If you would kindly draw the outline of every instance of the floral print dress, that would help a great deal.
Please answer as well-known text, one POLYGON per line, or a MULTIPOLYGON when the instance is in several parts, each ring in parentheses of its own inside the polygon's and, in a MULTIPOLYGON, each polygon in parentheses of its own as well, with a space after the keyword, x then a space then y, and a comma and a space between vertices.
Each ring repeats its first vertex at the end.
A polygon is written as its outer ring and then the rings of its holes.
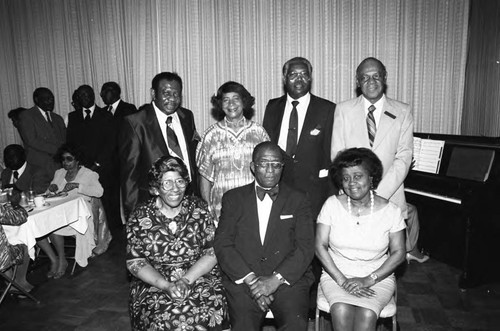
MULTIPOLYGON (((197 197, 186 196, 181 203, 181 211, 175 218, 169 219, 158 210, 153 199, 135 209, 127 224, 127 260, 138 259, 143 259, 157 270, 169 281, 175 281, 183 277, 186 271, 204 255, 213 254, 213 243, 215 228, 213 221, 208 212, 206 203, 197 197)), ((225 294, 221 281, 219 268, 217 264, 210 272, 196 280, 188 297, 182 302, 172 301, 166 293, 133 276, 131 284, 129 310, 133 330, 191 330, 195 331, 212 330, 222 330, 227 328, 227 307, 225 294)))

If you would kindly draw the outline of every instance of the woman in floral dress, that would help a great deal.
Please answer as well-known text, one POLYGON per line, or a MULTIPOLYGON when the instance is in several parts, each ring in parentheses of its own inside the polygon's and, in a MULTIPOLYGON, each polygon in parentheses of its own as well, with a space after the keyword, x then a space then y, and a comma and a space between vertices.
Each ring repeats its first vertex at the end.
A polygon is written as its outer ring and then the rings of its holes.
POLYGON ((228 328, 226 314, 226 300, 220 277, 220 273, 212 246, 215 230, 214 224, 205 202, 196 197, 184 195, 189 179, 187 168, 178 157, 164 156, 155 162, 148 174, 151 194, 156 196, 144 204, 137 206, 127 222, 127 267, 134 277, 131 283, 129 310, 133 330, 222 330, 228 328))
POLYGON ((208 202, 211 211, 217 222, 220 215, 222 195, 228 190, 248 184, 254 180, 253 176, 250 170, 250 164, 254 147, 264 141, 270 141, 269 136, 262 126, 250 120, 254 112, 253 107, 255 100, 245 87, 237 82, 229 81, 220 86, 216 94, 212 98, 213 108, 212 112, 215 118, 220 121, 207 128, 197 149, 196 160, 200 175, 200 189, 202 198, 208 202))

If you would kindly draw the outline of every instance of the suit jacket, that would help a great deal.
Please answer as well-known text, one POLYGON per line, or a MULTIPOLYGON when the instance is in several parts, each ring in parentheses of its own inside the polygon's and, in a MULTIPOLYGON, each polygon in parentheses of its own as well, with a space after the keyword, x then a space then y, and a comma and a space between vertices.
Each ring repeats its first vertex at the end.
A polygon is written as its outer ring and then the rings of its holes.
MULTIPOLYGON (((290 158, 283 150, 285 165, 282 177, 282 181, 291 186, 304 191, 308 193, 312 203, 313 218, 316 218, 324 202, 332 192, 332 184, 327 175, 331 164, 330 154, 332 129, 335 110, 335 104, 327 100, 317 97, 312 94, 298 142, 295 158, 290 158)), ((278 144, 283 116, 287 99, 286 95, 279 98, 270 100, 267 104, 263 121, 263 125, 270 137, 271 141, 278 144)))
POLYGON ((47 121, 45 117, 41 113, 37 106, 34 107, 20 114, 19 130, 25 147, 28 163, 43 169, 48 177, 52 178, 55 171, 61 165, 53 159, 58 149, 66 140, 66 129, 63 118, 57 114, 51 111, 52 127, 47 121))
POLYGON ((219 265, 224 273, 226 282, 233 283, 253 271, 258 276, 265 276, 272 275, 274 270, 279 273, 293 286, 296 282, 304 277, 313 278, 310 266, 314 253, 314 223, 311 213, 309 201, 304 193, 292 189, 285 184, 280 184, 280 191, 272 206, 264 244, 261 244, 255 188, 255 182, 229 191, 224 194, 222 201, 222 211, 215 238, 214 246, 219 265))
MULTIPOLYGON (((396 203, 401 209, 406 217, 407 209, 403 183, 411 165, 413 150, 413 121, 410 105, 386 97, 376 134, 372 150, 380 159, 383 165, 383 178, 376 190, 377 194, 396 203)), ((364 108, 364 100, 362 95, 357 98, 339 103, 335 116, 332 143, 332 159, 341 150, 354 147, 363 147, 370 148, 364 108)))
MULTIPOLYGON (((124 117, 119 134, 119 150, 122 197, 126 216, 129 215, 138 202, 146 201, 150 197, 147 175, 153 163, 162 156, 170 155, 153 107, 150 103, 143 111, 124 117)), ((195 165, 195 154, 199 137, 196 131, 193 114, 190 110, 180 107, 177 111, 181 124, 188 152, 191 169, 192 180, 189 189, 187 193, 193 193, 199 195, 197 172, 195 165)))
POLYGON ((135 105, 125 102, 121 99, 117 106, 113 115, 116 118, 122 118, 126 116, 137 112, 138 111, 135 105))
POLYGON ((113 150, 115 145, 116 137, 116 127, 113 122, 113 115, 106 110, 96 106, 90 121, 84 121, 84 114, 86 115, 83 110, 77 110, 69 113, 68 116, 67 142, 79 147, 82 151, 84 156, 84 163, 87 168, 93 168, 95 162, 100 164, 96 171, 99 173, 101 179, 106 181, 110 174, 113 150))
MULTIPOLYGON (((21 175, 16 182, 15 187, 20 191, 27 192, 31 187, 36 194, 40 194, 45 192, 48 188, 48 184, 52 180, 52 176, 49 176, 43 171, 44 170, 30 164, 27 164, 25 169, 21 175)), ((7 168, 2 171, 1 176, 1 185, 2 189, 6 188, 10 184, 10 180, 12 177, 12 169, 7 168)))

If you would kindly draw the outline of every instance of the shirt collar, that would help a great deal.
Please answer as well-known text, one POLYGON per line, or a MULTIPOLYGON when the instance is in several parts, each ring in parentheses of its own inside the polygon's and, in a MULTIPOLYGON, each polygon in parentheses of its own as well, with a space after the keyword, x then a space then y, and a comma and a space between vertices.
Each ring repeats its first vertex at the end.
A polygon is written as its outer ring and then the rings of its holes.
POLYGON ((309 104, 311 96, 310 92, 307 93, 307 94, 297 99, 293 99, 287 92, 287 103, 291 105, 292 100, 293 101, 297 101, 299 102, 299 106, 302 105, 309 104))
MULTIPOLYGON (((121 99, 118 99, 117 101, 112 104, 111 103, 112 109, 112 113, 114 116, 114 112, 115 113, 119 103, 120 103, 121 99)), ((109 109, 109 106, 108 107, 109 109)))
POLYGON ((154 102, 152 102, 153 107, 155 111, 156 116, 160 124, 165 124, 166 121, 169 116, 173 117, 172 118, 172 122, 174 123, 175 122, 180 123, 180 121, 178 117, 177 111, 169 115, 168 115, 163 112, 156 106, 154 102))
MULTIPOLYGON (((385 98, 385 94, 383 94, 381 98, 376 102, 372 105, 374 105, 376 109, 376 111, 379 110, 381 111, 385 102, 386 96, 385 98)), ((368 112, 368 108, 373 104, 369 101, 363 96, 364 105, 364 109, 366 113, 368 112)))
POLYGON ((23 162, 25 163, 18 169, 17 170, 19 177, 20 177, 25 170, 27 166, 27 162, 23 162))

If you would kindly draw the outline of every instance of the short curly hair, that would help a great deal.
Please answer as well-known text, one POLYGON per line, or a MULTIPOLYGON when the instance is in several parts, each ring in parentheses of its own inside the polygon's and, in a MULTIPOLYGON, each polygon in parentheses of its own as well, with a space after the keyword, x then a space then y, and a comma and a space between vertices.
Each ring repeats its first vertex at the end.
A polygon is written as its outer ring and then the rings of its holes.
POLYGON ((337 187, 342 188, 342 169, 358 166, 362 166, 368 173, 372 180, 373 189, 377 188, 382 178, 383 172, 383 166, 379 158, 369 148, 351 148, 340 151, 334 160, 331 168, 331 172, 333 175, 333 180, 337 187))
POLYGON ((149 188, 151 192, 153 188, 159 189, 161 185, 161 181, 164 174, 171 171, 174 172, 178 172, 182 178, 186 180, 189 184, 189 173, 187 168, 183 161, 180 158, 172 156, 162 156, 154 162, 151 168, 148 173, 148 178, 149 188))
POLYGON ((232 81, 228 81, 219 87, 217 94, 212 96, 211 101, 213 106, 212 111, 212 116, 218 121, 224 119, 225 115, 224 111, 222 109, 222 99, 224 94, 232 92, 239 94, 242 100, 243 104, 243 116, 248 119, 252 118, 254 114, 254 110, 253 107, 255 103, 255 99, 242 84, 232 81))
POLYGON ((77 161, 81 164, 85 164, 85 156, 82 151, 79 147, 73 144, 69 143, 64 143, 66 144, 61 145, 57 151, 54 157, 54 160, 59 163, 62 163, 62 155, 65 153, 71 154, 75 159, 77 161))

